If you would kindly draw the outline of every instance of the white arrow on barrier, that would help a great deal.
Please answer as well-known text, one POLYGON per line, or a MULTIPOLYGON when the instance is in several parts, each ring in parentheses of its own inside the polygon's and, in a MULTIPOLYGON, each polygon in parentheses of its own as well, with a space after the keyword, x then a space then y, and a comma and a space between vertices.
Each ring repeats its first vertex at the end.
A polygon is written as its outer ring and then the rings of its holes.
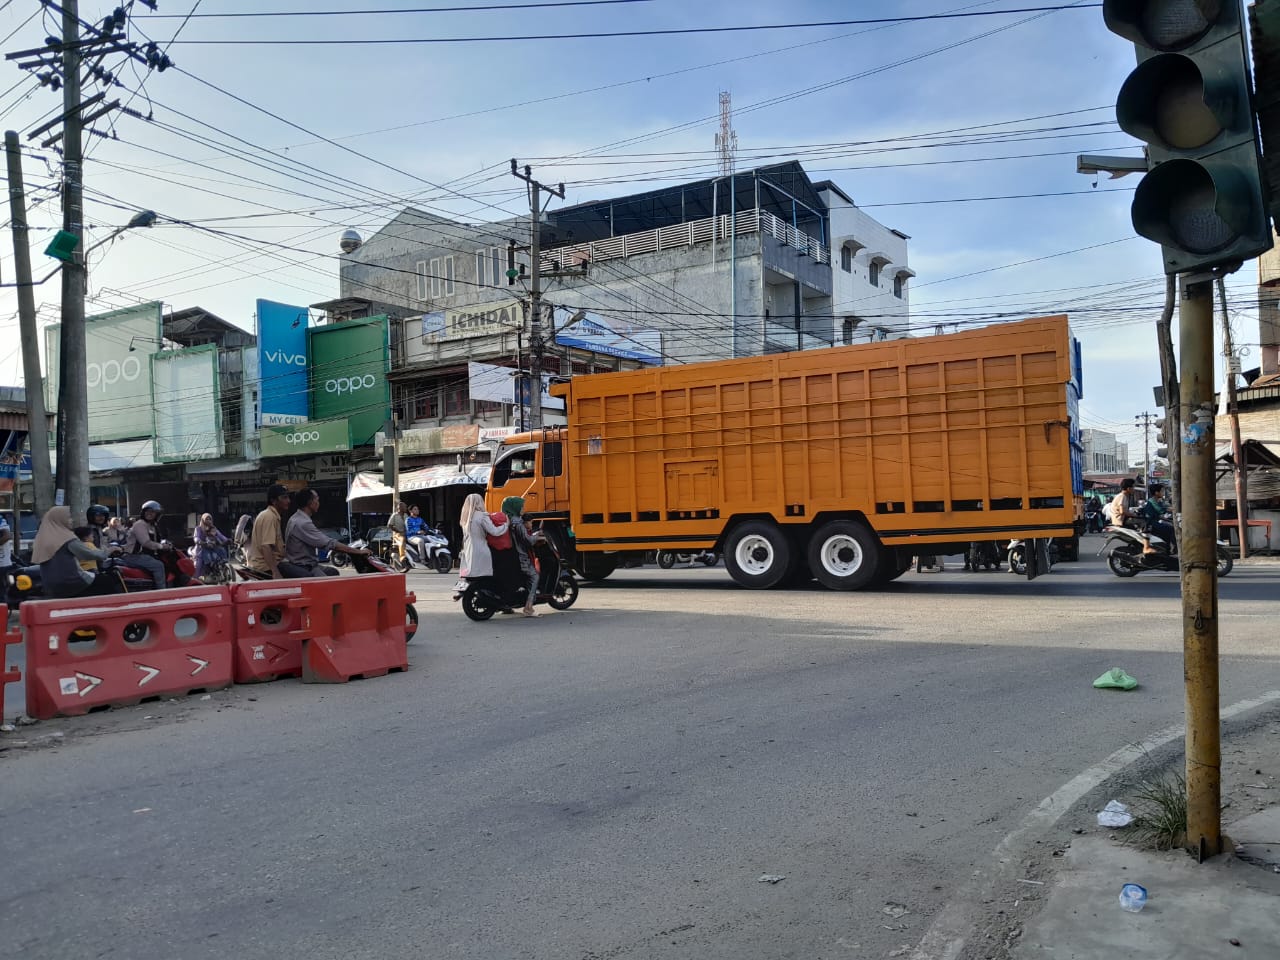
POLYGON ((187 659, 196 665, 195 669, 191 672, 191 676, 196 675, 208 666, 209 662, 208 660, 201 659, 191 655, 187 655, 187 659))
POLYGON ((135 662, 134 666, 139 670, 143 671, 144 675, 138 682, 138 686, 143 686, 151 680, 161 672, 160 668, 156 668, 135 662))
POLYGON ((77 680, 86 682, 88 686, 83 687, 78 690, 78 696, 83 698, 104 681, 100 678, 80 672, 76 672, 75 676, 77 680))

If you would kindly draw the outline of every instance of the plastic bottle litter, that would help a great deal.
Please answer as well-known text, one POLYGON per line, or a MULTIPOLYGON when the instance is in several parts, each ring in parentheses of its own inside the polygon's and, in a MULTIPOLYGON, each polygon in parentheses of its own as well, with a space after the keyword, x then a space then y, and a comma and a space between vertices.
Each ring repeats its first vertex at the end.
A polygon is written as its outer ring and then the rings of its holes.
POLYGON ((1125 883, 1122 888, 1119 895, 1119 904, 1124 911, 1136 913, 1143 909, 1147 901, 1147 891, 1143 886, 1132 883, 1125 883))

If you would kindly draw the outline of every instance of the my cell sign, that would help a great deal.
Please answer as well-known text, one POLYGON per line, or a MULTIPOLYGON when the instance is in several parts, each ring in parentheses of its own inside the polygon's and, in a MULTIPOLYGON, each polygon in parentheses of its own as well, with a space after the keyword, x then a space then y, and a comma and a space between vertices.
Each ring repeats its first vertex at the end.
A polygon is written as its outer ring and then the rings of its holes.
POLYGON ((305 422, 308 416, 307 377, 308 353, 308 308, 259 299, 256 304, 262 425, 266 426, 305 422))
POLYGON ((388 321, 385 316, 340 321, 309 330, 310 376, 310 415, 312 420, 347 419, 350 427, 350 443, 352 447, 371 444, 390 414, 388 321))
MULTIPOLYGON (((162 332, 162 304, 155 302, 85 318, 86 364, 84 373, 87 390, 89 441, 96 442, 152 436, 152 380, 150 356, 160 351, 162 332)), ((58 389, 61 327, 56 324, 46 328, 46 355, 51 409, 55 408, 58 389)))
POLYGON ((261 452, 264 457, 287 456, 338 452, 349 450, 351 446, 348 422, 345 418, 327 421, 311 420, 304 424, 276 427, 265 427, 260 431, 261 452))

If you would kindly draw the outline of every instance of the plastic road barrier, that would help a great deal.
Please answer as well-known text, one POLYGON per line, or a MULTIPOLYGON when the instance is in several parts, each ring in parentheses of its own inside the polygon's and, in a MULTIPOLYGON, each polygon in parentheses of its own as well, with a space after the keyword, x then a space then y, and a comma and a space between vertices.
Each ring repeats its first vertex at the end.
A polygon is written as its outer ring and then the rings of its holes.
POLYGON ((302 609, 289 604, 304 595, 304 580, 275 580, 271 581, 237 583, 231 586, 235 625, 234 658, 234 679, 237 684, 267 681, 289 677, 299 677, 302 673, 302 609))
POLYGON ((302 612, 302 624, 295 634, 302 640, 302 679, 308 683, 342 683, 354 678, 374 677, 408 669, 405 607, 408 596, 403 573, 334 578, 316 578, 300 581, 304 595, 290 601, 291 607, 302 612))

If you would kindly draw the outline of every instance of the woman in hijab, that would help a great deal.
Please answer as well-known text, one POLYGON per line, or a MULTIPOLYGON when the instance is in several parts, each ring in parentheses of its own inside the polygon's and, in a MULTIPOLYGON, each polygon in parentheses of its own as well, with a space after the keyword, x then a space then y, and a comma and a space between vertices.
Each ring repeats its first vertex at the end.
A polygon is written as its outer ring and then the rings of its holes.
POLYGON ((502 503, 502 512, 508 516, 512 542, 518 558, 521 572, 527 586, 526 602, 521 612, 523 617, 533 617, 538 616, 534 609, 539 574, 534 561, 534 547, 533 538, 525 526, 522 515, 524 507, 524 498, 512 496, 504 499, 502 503))
POLYGON ((119 576, 113 572, 99 572, 95 574, 81 567, 80 560, 106 561, 108 555, 79 539, 71 526, 70 508, 57 505, 47 511, 40 524, 32 547, 32 562, 40 566, 45 597, 60 598, 109 594, 121 592, 122 586, 119 576))
POLYGON ((485 510, 484 498, 476 492, 466 498, 461 513, 460 522, 463 532, 464 539, 460 562, 460 574, 463 579, 469 578, 493 576, 493 563, 486 536, 503 536, 507 531, 507 524, 496 524, 485 510))
POLYGON ((215 525, 211 514, 205 512, 200 518, 193 535, 195 545, 196 577, 202 577, 210 567, 227 560, 226 546, 230 541, 215 525))

